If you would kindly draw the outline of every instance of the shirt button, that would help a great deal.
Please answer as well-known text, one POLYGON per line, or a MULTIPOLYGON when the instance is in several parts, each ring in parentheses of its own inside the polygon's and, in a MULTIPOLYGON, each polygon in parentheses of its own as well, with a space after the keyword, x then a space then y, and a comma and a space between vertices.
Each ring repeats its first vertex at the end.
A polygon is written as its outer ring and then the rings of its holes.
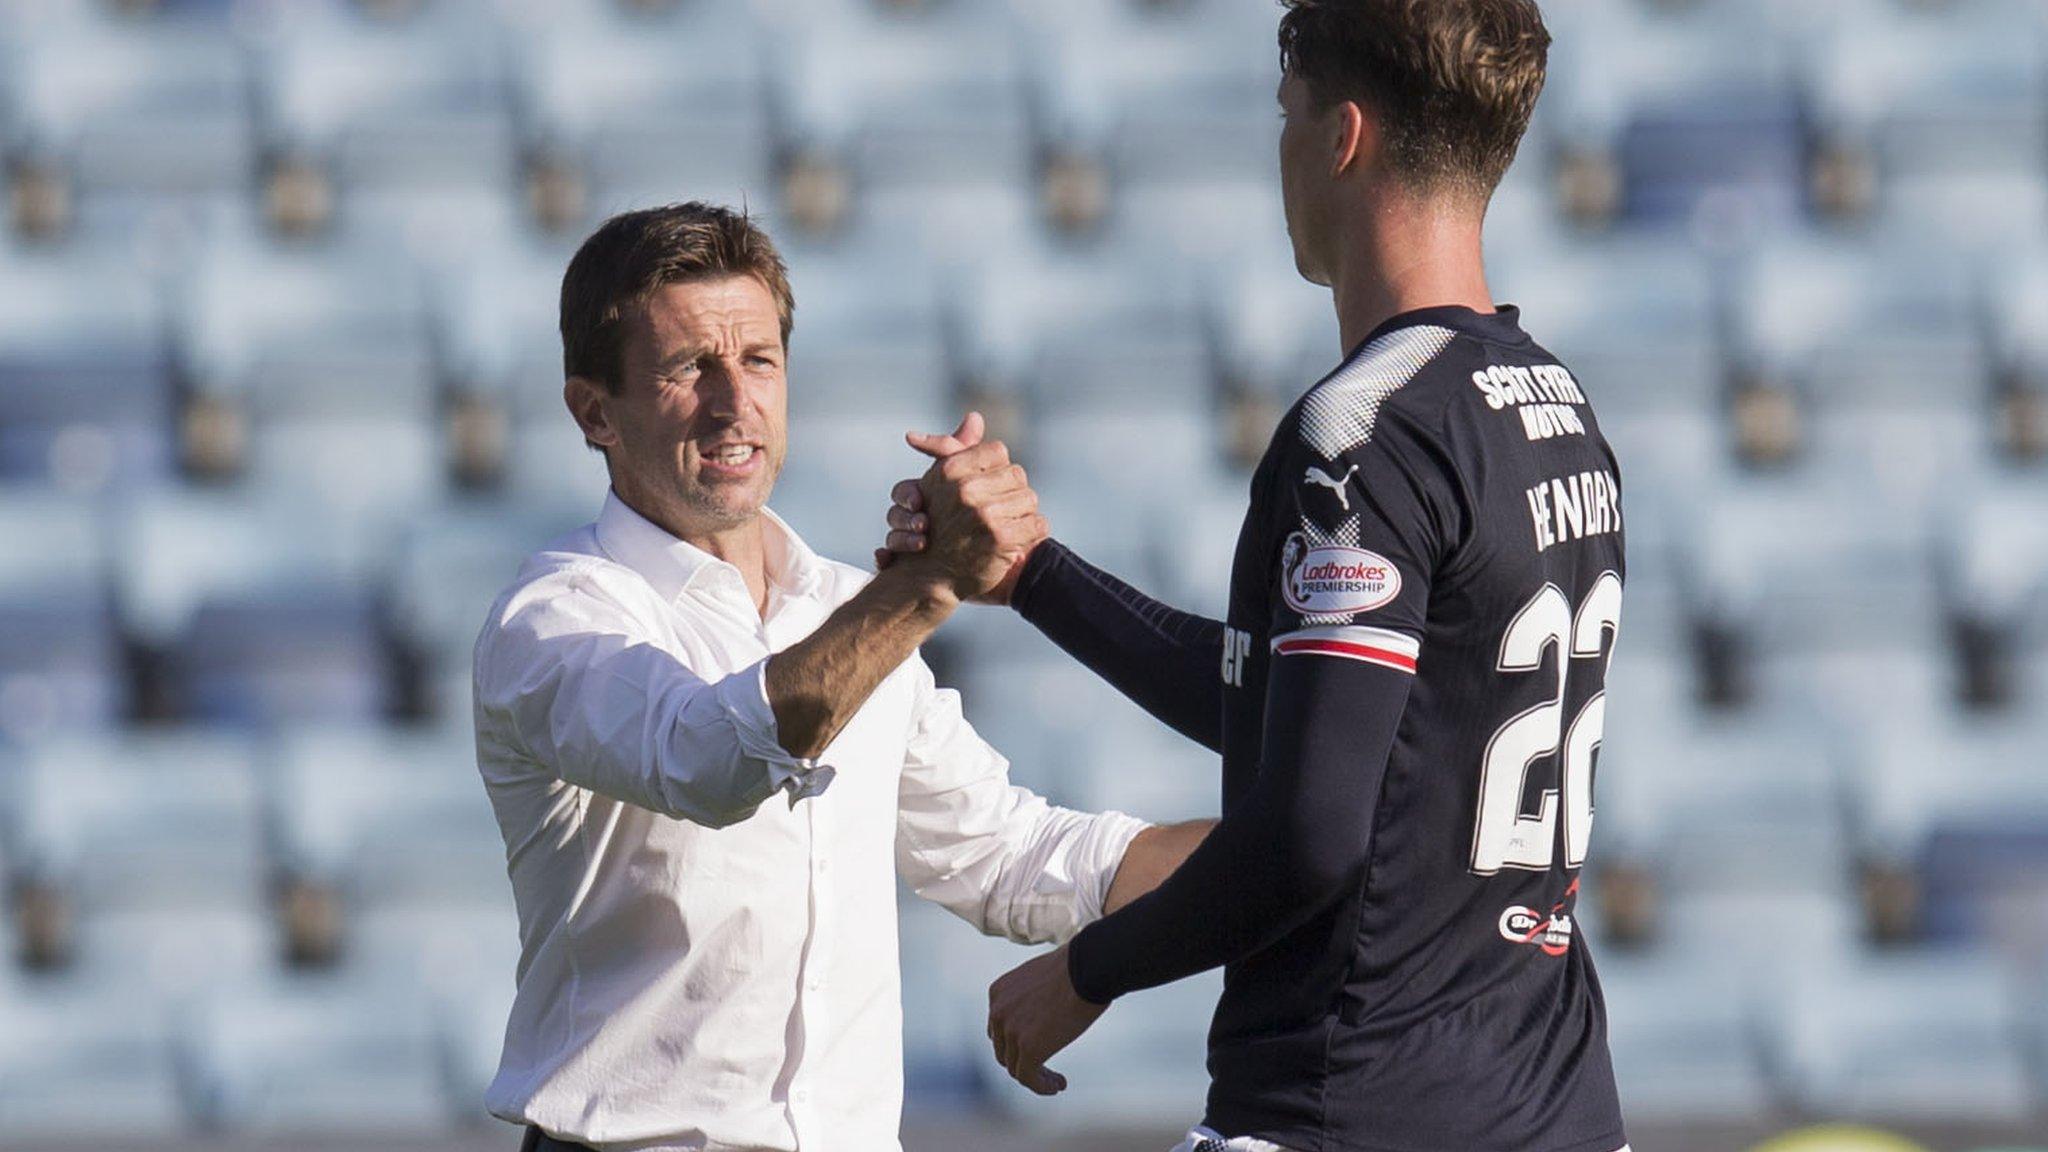
POLYGON ((829 871, 829 861, 825 859, 821 858, 816 861, 815 869, 818 874, 823 875, 829 871))
POLYGON ((799 1104, 807 1103, 809 1099, 809 1094, 806 1088, 799 1087, 793 1090, 791 1097, 792 1101, 799 1104))

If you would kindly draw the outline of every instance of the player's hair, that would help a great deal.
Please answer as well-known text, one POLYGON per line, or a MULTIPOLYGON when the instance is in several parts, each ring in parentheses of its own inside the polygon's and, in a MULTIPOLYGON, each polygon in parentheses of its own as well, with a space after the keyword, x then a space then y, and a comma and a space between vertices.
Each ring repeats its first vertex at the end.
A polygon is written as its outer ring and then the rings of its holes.
POLYGON ((1341 101, 1357 101, 1376 113, 1392 171, 1413 189, 1490 197, 1513 161, 1545 82, 1550 38, 1536 0, 1283 0, 1288 9, 1280 24, 1279 40, 1284 71, 1306 83, 1314 103, 1324 108, 1341 101))
POLYGON ((560 322, 565 374, 595 380, 615 395, 622 385, 622 319, 625 312, 665 285, 738 276, 754 276, 768 289, 775 302, 785 349, 793 326, 794 300, 784 262, 769 236, 744 211, 693 201, 622 213, 609 218, 583 243, 568 265, 561 287, 560 322))

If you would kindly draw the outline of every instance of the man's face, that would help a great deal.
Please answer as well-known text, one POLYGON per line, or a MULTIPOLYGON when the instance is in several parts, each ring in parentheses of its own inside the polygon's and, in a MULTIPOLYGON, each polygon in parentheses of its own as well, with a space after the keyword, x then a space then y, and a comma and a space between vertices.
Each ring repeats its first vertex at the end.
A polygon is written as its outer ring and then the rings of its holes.
POLYGON ((786 456, 786 357, 774 298, 756 277, 742 275, 663 286, 625 317, 621 387, 606 403, 617 441, 608 447, 615 488, 631 503, 685 535, 734 529, 751 521, 765 505, 786 456))
POLYGON ((1280 167, 1283 204, 1298 271, 1309 281, 1328 286, 1330 279, 1320 252, 1325 244, 1330 157, 1324 116, 1317 112, 1307 83, 1290 74, 1284 78, 1277 93, 1285 122, 1280 139, 1280 167))

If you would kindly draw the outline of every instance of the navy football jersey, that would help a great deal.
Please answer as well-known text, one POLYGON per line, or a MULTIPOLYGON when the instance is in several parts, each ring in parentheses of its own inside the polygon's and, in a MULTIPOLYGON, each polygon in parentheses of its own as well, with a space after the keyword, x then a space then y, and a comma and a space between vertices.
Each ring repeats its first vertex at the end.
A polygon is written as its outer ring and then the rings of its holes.
POLYGON ((1517 312, 1435 308, 1391 320, 1285 416, 1255 476, 1233 570, 1225 649, 1244 658, 1224 671, 1224 812, 1258 771, 1271 661, 1300 656, 1363 662, 1413 676, 1376 801, 1368 867, 1351 897, 1317 914, 1275 944, 1229 967, 1211 1038, 1211 1123, 1303 1149, 1527 1149, 1539 1152, 1614 1152, 1623 1142, 1597 978, 1571 916, 1593 817, 1593 776, 1604 717, 1604 674, 1617 631, 1625 570, 1618 466, 1574 377, 1520 329, 1517 312))
POLYGON ((1520 330, 1518 314, 1440 307, 1390 319, 1287 413, 1255 475, 1234 561, 1227 621, 1213 621, 1160 604, 1052 542, 1033 553, 1011 601, 1030 622, 1174 729, 1222 754, 1222 821, 1165 883, 1077 934, 1067 956, 1076 991, 1095 1003, 1224 964, 1226 985, 1210 1031, 1208 1125, 1228 1136, 1253 1135, 1302 1152, 1614 1152, 1625 1144, 1596 975, 1572 916, 1593 817, 1593 774, 1604 721, 1604 674, 1618 628, 1624 567, 1618 467, 1573 376, 1520 330))

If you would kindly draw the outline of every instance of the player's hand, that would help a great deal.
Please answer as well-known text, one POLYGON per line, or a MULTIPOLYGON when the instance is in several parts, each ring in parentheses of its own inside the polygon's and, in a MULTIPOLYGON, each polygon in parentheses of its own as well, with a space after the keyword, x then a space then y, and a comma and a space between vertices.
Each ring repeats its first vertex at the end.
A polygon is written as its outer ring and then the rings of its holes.
POLYGON ((991 984, 988 1033, 997 1059, 1014 1079, 1035 1093, 1048 1097, 1065 1089, 1067 1080, 1044 1063, 1084 1033, 1106 1010, 1106 1006, 1088 1003, 1075 991, 1069 975, 1067 946, 1027 961, 991 984))
MULTIPOLYGON (((899 482, 892 490, 892 505, 887 514, 888 533, 884 548, 875 551, 877 570, 888 568, 900 555, 918 555, 930 548, 933 518, 927 508, 926 480, 910 479, 899 482)), ((980 414, 971 411, 953 433, 946 435, 912 432, 905 436, 910 446, 942 463, 982 446, 986 427, 980 414)), ((1042 516, 1035 515, 1036 495, 1031 495, 1035 530, 1001 577, 983 591, 967 598, 979 603, 1006 605, 1031 551, 1049 535, 1049 526, 1042 516)), ((1026 479, 1020 466, 1015 472, 1020 482, 1026 479)), ((991 522, 984 527, 993 533, 998 527, 991 522)))

